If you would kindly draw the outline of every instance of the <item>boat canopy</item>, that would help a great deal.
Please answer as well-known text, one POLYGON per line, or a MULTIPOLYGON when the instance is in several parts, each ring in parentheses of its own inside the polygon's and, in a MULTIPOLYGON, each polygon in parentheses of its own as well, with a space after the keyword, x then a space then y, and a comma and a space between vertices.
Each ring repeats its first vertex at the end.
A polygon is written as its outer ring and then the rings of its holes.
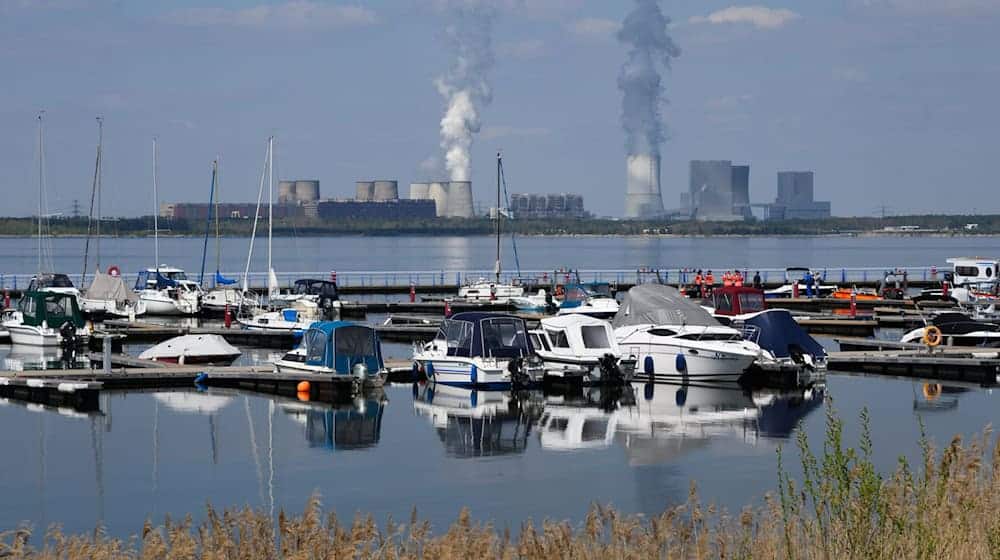
POLYGON ((337 283, 331 281, 316 279, 297 279, 294 284, 294 293, 297 295, 316 295, 327 298, 338 299, 337 283))
POLYGON ((443 321, 436 339, 447 341, 447 352, 448 356, 471 357, 518 358, 533 355, 533 349, 527 335, 527 329, 522 318, 496 313, 468 312, 457 314, 443 321))
POLYGON ((127 289, 123 280, 118 276, 114 276, 96 271, 92 282, 86 292, 87 299, 122 302, 137 302, 138 298, 135 293, 127 289))
POLYGON ((764 291, 750 287, 726 286, 712 290, 713 303, 716 309, 716 313, 722 315, 736 315, 759 312, 766 309, 764 291))
POLYGON ((216 271, 215 276, 215 285, 232 285, 237 283, 237 280, 233 279, 229 279, 221 275, 220 271, 216 271))
POLYGON ((613 327, 650 324, 659 325, 721 326, 721 324, 699 305, 681 294, 673 287, 657 284, 641 284, 630 289, 612 322, 613 327))
POLYGON ((791 350, 811 355, 816 358, 822 358, 826 356, 826 350, 798 324, 787 310, 774 309, 754 315, 745 319, 744 323, 756 327, 758 334, 755 342, 761 347, 771 352, 778 358, 786 358, 791 357, 791 350))
POLYGON ((329 368, 342 375, 350 375, 355 364, 363 363, 371 373, 381 371, 384 367, 379 338, 375 329, 367 326, 341 321, 314 322, 302 338, 306 351, 305 364, 329 368))
POLYGON ((59 273, 41 273, 32 278, 27 291, 40 291, 47 288, 75 288, 68 275, 59 273))
MULTIPOLYGON (((154 270, 146 270, 138 272, 137 281, 135 285, 135 290, 140 291, 155 286, 155 289, 161 289, 175 287, 178 285, 178 281, 162 274, 158 271, 154 270)), ((182 278, 178 278, 183 280, 183 273, 181 273, 182 278)))
POLYGON ((60 329, 65 323, 71 323, 78 328, 84 328, 84 321, 75 296, 70 294, 44 291, 29 291, 24 293, 17 306, 22 315, 24 324, 31 326, 41 326, 43 322, 52 328, 60 329))

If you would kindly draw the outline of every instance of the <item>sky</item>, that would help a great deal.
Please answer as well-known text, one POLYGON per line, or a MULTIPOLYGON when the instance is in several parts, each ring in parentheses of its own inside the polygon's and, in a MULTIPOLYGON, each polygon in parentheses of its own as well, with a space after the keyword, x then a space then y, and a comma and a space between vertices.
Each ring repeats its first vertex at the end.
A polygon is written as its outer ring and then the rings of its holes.
MULTIPOLYGON (((627 51, 614 36, 635 0, 284 0, 133 2, 122 0, 0 0, 0 185, 4 215, 34 215, 37 210, 38 158, 37 113, 45 110, 47 213, 69 213, 75 199, 86 209, 94 167, 98 114, 104 118, 104 215, 135 215, 153 212, 151 138, 158 137, 160 202, 207 201, 212 159, 221 158, 221 200, 255 201, 268 135, 276 135, 275 169, 280 178, 319 178, 324 197, 352 197, 356 179, 397 179, 404 195, 410 182, 444 177, 439 123, 447 106, 434 83, 447 72, 455 57, 445 29, 454 24, 454 4, 488 3, 496 10, 491 40, 495 63, 487 73, 493 99, 480 108, 481 131, 473 138, 471 172, 477 200, 485 203, 495 191, 495 152, 501 149, 510 192, 579 192, 588 210, 605 217, 622 215, 625 184, 625 151, 617 77, 627 51)), ((662 189, 666 207, 675 207, 688 182, 688 162, 693 159, 727 159, 751 165, 751 201, 773 202, 779 170, 814 170, 817 200, 832 200, 834 214, 868 216, 880 213, 1000 213, 996 167, 1000 80, 1000 0, 873 0, 769 1, 661 0, 660 7, 672 20, 669 31, 681 51, 664 77, 662 189)))

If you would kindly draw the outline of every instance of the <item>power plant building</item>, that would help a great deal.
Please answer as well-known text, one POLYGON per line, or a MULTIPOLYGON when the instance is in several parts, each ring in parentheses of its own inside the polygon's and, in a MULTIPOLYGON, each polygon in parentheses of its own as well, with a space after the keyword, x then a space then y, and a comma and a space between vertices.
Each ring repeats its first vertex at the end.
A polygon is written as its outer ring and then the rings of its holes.
POLYGON ((474 214, 474 207, 471 181, 454 181, 448 182, 437 181, 433 182, 410 183, 410 200, 428 200, 433 201, 437 217, 473 218, 474 214))
POLYGON ((317 206, 318 217, 323 220, 362 220, 371 219, 394 220, 430 219, 436 218, 435 203, 429 200, 395 199, 383 201, 333 200, 320 201, 317 206))
POLYGON ((741 220, 749 215, 749 166, 733 166, 731 160, 691 160, 690 165, 690 177, 688 197, 682 203, 687 202, 692 217, 699 220, 724 221, 741 220))
POLYGON ((664 215, 664 209, 660 185, 660 168, 661 160, 659 154, 634 154, 627 156, 626 163, 627 180, 626 184, 625 213, 625 218, 652 218, 664 215))
POLYGON ((583 196, 577 194, 568 193, 552 194, 527 194, 515 193, 510 196, 510 211, 513 218, 584 218, 589 216, 584 208, 583 196))
POLYGON ((831 202, 814 200, 814 173, 810 171, 785 171, 777 173, 777 196, 774 203, 766 206, 766 218, 774 220, 789 219, 822 219, 831 217, 831 202))

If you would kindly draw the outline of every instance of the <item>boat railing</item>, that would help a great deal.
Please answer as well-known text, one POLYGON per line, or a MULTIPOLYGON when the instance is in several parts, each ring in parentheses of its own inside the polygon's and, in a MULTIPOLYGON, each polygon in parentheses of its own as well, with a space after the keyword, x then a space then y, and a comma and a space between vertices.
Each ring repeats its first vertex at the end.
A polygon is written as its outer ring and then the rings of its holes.
MULTIPOLYGON (((472 283, 481 278, 495 279, 495 273, 492 269, 443 270, 359 270, 289 271, 276 274, 283 289, 292 289, 296 279, 311 278, 334 280, 342 287, 388 288, 413 285, 425 289, 448 289, 472 283)), ((543 287, 551 284, 580 283, 608 283, 614 285, 627 285, 656 282, 672 285, 692 285, 698 268, 686 267, 682 268, 658 268, 658 275, 651 275, 647 269, 578 269, 567 279, 564 274, 547 269, 513 271, 501 274, 501 282, 543 287)), ((844 284, 880 281, 889 267, 829 267, 812 269, 818 274, 817 283, 844 284)), ((758 271, 765 284, 786 283, 791 280, 785 268, 766 268, 711 266, 701 266, 702 271, 713 270, 718 282, 725 270, 739 270, 748 281, 758 271)), ((893 272, 905 270, 910 280, 934 281, 943 279, 945 271, 932 266, 891 268, 893 272)), ((34 273, 0 273, 0 290, 18 290, 27 288, 34 273)), ((249 273, 249 286, 261 288, 267 285, 267 272, 249 273)), ((81 274, 68 274, 75 286, 80 287, 81 274)), ((223 276, 242 279, 242 272, 226 271, 223 276)), ((135 274, 122 274, 126 284, 135 279, 135 274)), ((206 290, 213 287, 212 282, 206 282, 206 290)), ((88 282, 93 278, 93 274, 87 274, 88 282)))
POLYGON ((745 341, 751 342, 756 344, 759 340, 761 332, 760 328, 758 326, 749 324, 743 324, 735 328, 740 332, 740 333, 745 341))

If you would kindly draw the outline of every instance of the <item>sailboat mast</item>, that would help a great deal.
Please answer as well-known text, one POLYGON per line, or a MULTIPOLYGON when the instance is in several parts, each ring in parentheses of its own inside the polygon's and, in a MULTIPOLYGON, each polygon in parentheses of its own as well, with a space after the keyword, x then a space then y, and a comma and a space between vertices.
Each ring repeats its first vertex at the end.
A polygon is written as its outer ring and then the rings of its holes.
POLYGON ((219 170, 219 161, 221 160, 221 156, 217 156, 215 168, 215 204, 214 208, 215 214, 215 228, 216 268, 217 275, 220 271, 221 263, 220 227, 219 212, 219 200, 221 196, 221 176, 219 170))
POLYGON ((153 154, 153 181, 154 225, 154 257, 155 261, 154 265, 158 275, 159 263, 158 240, 158 215, 159 211, 158 202, 158 195, 157 174, 158 170, 157 163, 157 140, 154 135, 152 144, 153 154))
POLYGON ((269 282, 272 269, 272 245, 273 223, 273 181, 274 177, 273 170, 273 143, 274 137, 270 135, 268 147, 268 239, 268 247, 267 266, 269 282))
POLYGON ((44 180, 44 147, 43 122, 44 110, 39 112, 38 118, 39 166, 39 182, 38 205, 38 219, 37 230, 38 250, 37 259, 38 273, 42 273, 42 226, 43 202, 44 180))
POLYGON ((217 161, 212 161, 212 170, 210 190, 210 199, 208 203, 207 211, 206 228, 203 243, 203 251, 201 267, 199 277, 199 284, 204 288, 204 278, 207 253, 208 239, 210 234, 213 217, 216 178, 217 172, 217 161))
POLYGON ((496 258, 495 269, 496 283, 499 284, 501 275, 501 213, 501 179, 500 177, 502 161, 502 157, 501 152, 497 152, 497 194, 496 217, 496 258))
POLYGON ((99 133, 97 160, 96 179, 95 184, 97 204, 97 212, 95 246, 95 260, 96 268, 100 270, 100 249, 101 235, 102 205, 101 201, 102 197, 103 154, 103 117, 99 116, 97 118, 99 133))

